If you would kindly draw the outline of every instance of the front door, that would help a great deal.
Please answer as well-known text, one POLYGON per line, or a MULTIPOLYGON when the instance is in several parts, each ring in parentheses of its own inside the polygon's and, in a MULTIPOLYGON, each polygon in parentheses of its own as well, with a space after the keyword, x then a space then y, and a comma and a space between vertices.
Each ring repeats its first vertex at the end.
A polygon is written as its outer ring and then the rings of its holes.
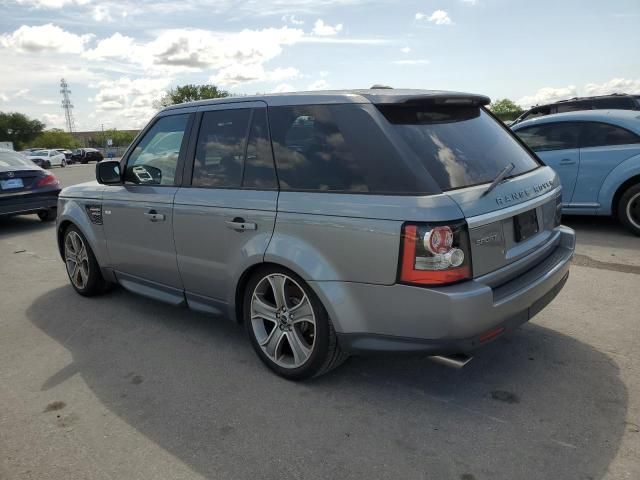
POLYGON ((174 227, 178 264, 188 302, 192 307, 219 313, 232 301, 238 276, 251 264, 261 262, 274 228, 278 193, 277 183, 267 125, 266 105, 261 102, 242 103, 202 107, 199 133, 193 149, 193 161, 189 159, 185 167, 185 186, 177 192, 174 204, 174 227))
POLYGON ((142 136, 136 146, 124 160, 124 184, 120 186, 106 186, 103 197, 103 222, 111 266, 124 287, 157 297, 155 290, 164 289, 181 301, 182 297, 179 291, 182 287, 176 261, 175 243, 173 237, 173 202, 181 177, 182 160, 186 146, 189 121, 192 114, 186 113, 160 117, 142 136))
POLYGON ((578 143, 582 126, 581 122, 552 122, 523 128, 516 131, 517 135, 537 154, 544 163, 554 169, 559 176, 562 186, 562 201, 565 205, 571 203, 576 184, 577 177, 580 165, 580 152, 578 143))

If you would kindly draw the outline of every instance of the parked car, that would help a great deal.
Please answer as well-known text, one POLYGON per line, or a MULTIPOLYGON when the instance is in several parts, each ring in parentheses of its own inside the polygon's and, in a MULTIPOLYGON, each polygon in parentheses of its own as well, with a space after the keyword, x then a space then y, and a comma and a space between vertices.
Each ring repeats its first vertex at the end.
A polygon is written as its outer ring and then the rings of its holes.
POLYGON ((37 165, 43 168, 49 168, 52 166, 59 166, 64 168, 67 164, 66 160, 65 155, 61 153, 56 150, 37 150, 33 151, 29 154, 29 158, 37 165))
POLYGON ((73 163, 71 160, 72 152, 71 150, 65 149, 55 149, 56 151, 65 155, 65 159, 67 160, 67 164, 72 163, 73 163))
POLYGON ((103 160, 103 156, 101 152, 96 149, 92 148, 81 148, 73 151, 71 158, 73 162, 79 162, 83 164, 87 164, 88 162, 93 161, 99 162, 103 160))
POLYGON ((538 117, 543 116, 574 111, 593 110, 608 110, 612 109, 629 110, 640 110, 640 95, 614 94, 589 97, 575 97, 571 99, 558 101, 554 103, 542 105, 538 105, 526 111, 513 121, 512 126, 524 121, 538 117))
POLYGON ((424 352, 444 363, 461 366, 469 360, 468 352, 529 320, 556 296, 565 283, 574 249, 574 231, 559 224, 561 188, 553 169, 543 166, 518 138, 484 107, 491 101, 486 96, 432 91, 391 89, 285 94, 202 101, 167 108, 157 114, 119 161, 107 160, 96 165, 97 182, 65 188, 59 198, 58 243, 72 286, 80 295, 96 295, 113 281, 132 291, 177 305, 232 318, 244 324, 257 355, 270 369, 292 380, 326 373, 353 352, 380 351, 424 352))
POLYGON ((61 189, 58 180, 55 175, 35 165, 29 158, 17 152, 5 149, 0 149, 0 216, 31 214, 36 213, 42 221, 48 221, 55 218, 58 195, 61 189))
POLYGON ((543 161, 557 172, 563 186, 563 212, 568 214, 587 215, 612 215, 633 233, 640 236, 640 112, 621 110, 604 111, 584 111, 546 116, 520 123, 514 129, 518 136, 534 150, 543 161))

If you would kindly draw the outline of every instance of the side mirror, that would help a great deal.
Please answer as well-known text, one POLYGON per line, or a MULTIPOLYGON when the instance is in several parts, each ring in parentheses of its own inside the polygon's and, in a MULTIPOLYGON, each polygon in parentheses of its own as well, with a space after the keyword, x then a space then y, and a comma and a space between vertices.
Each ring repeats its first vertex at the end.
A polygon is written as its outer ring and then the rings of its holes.
POLYGON ((106 185, 117 185, 122 184, 122 177, 120 167, 120 162, 115 160, 104 160, 96 164, 96 179, 98 183, 106 185))

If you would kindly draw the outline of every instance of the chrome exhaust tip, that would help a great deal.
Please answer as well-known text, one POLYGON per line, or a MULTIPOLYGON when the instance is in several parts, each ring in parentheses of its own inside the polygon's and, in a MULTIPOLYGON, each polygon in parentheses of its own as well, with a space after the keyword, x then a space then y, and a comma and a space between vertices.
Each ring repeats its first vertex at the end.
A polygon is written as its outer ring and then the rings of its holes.
POLYGON ((469 363, 474 357, 461 353, 459 354, 445 355, 432 356, 428 358, 433 361, 451 368, 460 369, 469 363))

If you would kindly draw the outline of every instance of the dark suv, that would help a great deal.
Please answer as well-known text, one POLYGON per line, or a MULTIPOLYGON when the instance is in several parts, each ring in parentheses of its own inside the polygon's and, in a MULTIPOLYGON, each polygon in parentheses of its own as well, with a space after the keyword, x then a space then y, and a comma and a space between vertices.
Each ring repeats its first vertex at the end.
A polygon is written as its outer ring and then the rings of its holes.
POLYGON ((640 110, 640 95, 616 94, 602 96, 584 97, 575 97, 571 99, 563 100, 550 104, 538 105, 528 110, 519 116, 511 125, 512 126, 523 121, 538 117, 552 114, 586 110, 607 110, 611 109, 622 110, 640 110))
POLYGON ((74 162, 79 162, 83 164, 87 164, 88 162, 93 161, 99 162, 103 160, 104 157, 101 152, 96 149, 92 148, 82 148, 74 150, 71 156, 71 160, 74 162))

